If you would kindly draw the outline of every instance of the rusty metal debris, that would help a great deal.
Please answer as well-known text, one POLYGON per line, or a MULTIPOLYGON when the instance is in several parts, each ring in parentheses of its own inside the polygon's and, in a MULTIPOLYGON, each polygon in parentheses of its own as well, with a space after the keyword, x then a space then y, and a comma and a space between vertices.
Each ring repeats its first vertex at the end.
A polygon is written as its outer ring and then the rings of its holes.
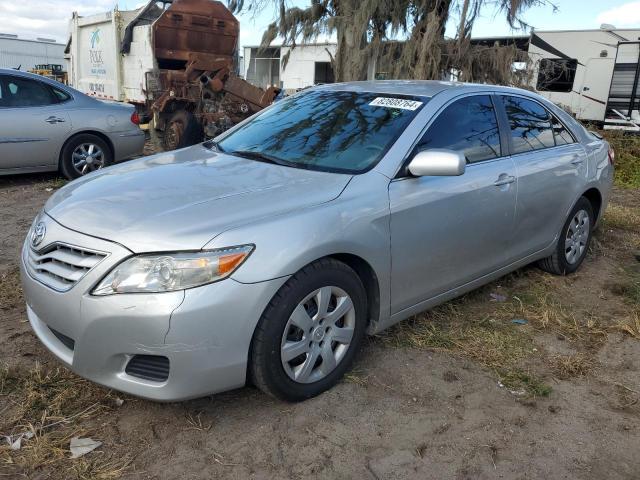
POLYGON ((265 91, 250 84, 233 73, 239 35, 239 22, 222 3, 210 0, 175 0, 153 24, 154 49, 158 70, 147 73, 146 82, 156 128, 164 131, 164 148, 173 149, 194 143, 204 137, 213 137, 270 104, 278 93, 278 88, 271 87, 265 91))

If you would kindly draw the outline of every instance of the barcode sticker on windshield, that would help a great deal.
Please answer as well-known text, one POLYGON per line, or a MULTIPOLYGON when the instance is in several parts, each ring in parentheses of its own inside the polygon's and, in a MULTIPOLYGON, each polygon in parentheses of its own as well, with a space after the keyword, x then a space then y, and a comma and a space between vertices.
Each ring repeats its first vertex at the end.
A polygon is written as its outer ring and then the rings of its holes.
POLYGON ((377 97, 368 105, 374 106, 378 106, 390 108, 398 108, 408 110, 416 110, 424 103, 419 101, 388 97, 377 97))

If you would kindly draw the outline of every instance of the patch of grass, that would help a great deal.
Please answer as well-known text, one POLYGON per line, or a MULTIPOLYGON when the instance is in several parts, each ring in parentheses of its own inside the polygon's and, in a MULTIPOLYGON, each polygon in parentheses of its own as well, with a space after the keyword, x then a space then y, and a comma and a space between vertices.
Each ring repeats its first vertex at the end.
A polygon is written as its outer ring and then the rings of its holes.
POLYGON ((355 384, 361 386, 366 386, 369 382, 368 374, 366 375, 362 372, 357 370, 353 370, 345 374, 343 378, 345 382, 355 384))
POLYGON ((640 340, 640 316, 636 311, 631 317, 620 321, 612 327, 615 330, 621 331, 639 340, 640 340))
POLYGON ((87 436, 95 433, 82 427, 82 422, 96 418, 110 409, 113 402, 109 391, 82 379, 64 368, 46 369, 37 364, 34 368, 27 369, 4 366, 0 367, 0 408, 2 412, 0 419, 0 435, 15 435, 25 432, 33 432, 33 438, 24 440, 21 449, 12 451, 5 442, 0 447, 0 466, 8 471, 8 475, 30 477, 44 473, 46 478, 107 479, 118 478, 130 462, 129 458, 113 458, 109 455, 89 455, 75 460, 69 459, 69 441, 74 436, 87 436))
POLYGON ((378 335, 378 340, 390 345, 425 349, 442 350, 464 355, 497 372, 501 379, 504 378, 511 390, 523 390, 530 395, 540 395, 541 389, 535 386, 542 383, 529 374, 526 382, 519 366, 534 350, 534 344, 530 335, 520 328, 503 319, 497 319, 482 313, 474 307, 489 304, 485 299, 483 304, 475 301, 487 295, 481 290, 433 309, 401 323, 378 335))
POLYGON ((55 178, 47 181, 44 185, 45 188, 59 189, 60 188, 67 184, 70 181, 62 177, 57 177, 55 178))
POLYGON ((609 328, 602 325, 597 311, 585 311, 568 302, 573 298, 569 293, 571 285, 566 279, 552 276, 535 269, 529 269, 514 273, 499 280, 500 287, 494 283, 400 323, 378 335, 378 340, 388 345, 424 349, 441 350, 466 356, 495 371, 503 384, 512 391, 522 391, 533 396, 547 396, 552 389, 543 380, 547 372, 561 378, 587 374, 590 370, 589 355, 548 358, 544 350, 538 351, 534 338, 535 332, 549 332, 570 340, 576 348, 582 347, 588 353, 606 341, 609 328), (489 294, 498 291, 505 295, 506 301, 492 301, 489 294), (528 324, 522 325, 511 323, 515 319, 525 319, 528 324), (537 365, 534 373, 531 365, 537 365))
POLYGON ((636 135, 624 134, 623 132, 606 130, 600 132, 610 143, 614 149, 616 154, 615 167, 615 181, 616 185, 626 188, 640 188, 640 136, 636 135))
POLYGON ((615 294, 623 297, 636 306, 640 306, 640 279, 635 278, 631 278, 626 282, 618 282, 608 285, 611 292, 615 294))
POLYGON ((512 391, 523 391, 532 396, 537 397, 548 397, 552 391, 552 387, 544 383, 540 377, 529 372, 519 369, 498 372, 501 383, 507 388, 512 391))
POLYGON ((6 271, 0 273, 0 310, 8 311, 22 305, 24 301, 22 288, 19 275, 19 267, 13 266, 6 271))
POLYGON ((550 365, 553 372, 559 379, 567 379, 579 376, 583 376, 590 372, 593 368, 593 362, 585 355, 581 353, 575 353, 577 354, 565 355, 555 355, 550 358, 550 365))
POLYGON ((604 226, 611 228, 616 228, 636 232, 640 232, 640 211, 636 208, 629 207, 613 203, 610 203, 607 208, 604 214, 603 221, 604 226))
POLYGON ((558 278, 541 272, 533 270, 528 274, 529 280, 526 288, 514 295, 510 301, 503 304, 501 315, 510 318, 526 318, 535 329, 546 331, 550 331, 572 339, 581 341, 587 345, 593 346, 601 343, 606 340, 607 331, 601 326, 597 316, 576 313, 575 305, 566 304, 559 299, 571 298, 571 295, 564 295, 561 289, 563 285, 558 278))
POLYGON ((631 306, 632 313, 637 317, 640 312, 640 264, 634 262, 630 265, 626 265, 619 269, 618 273, 615 281, 607 285, 608 289, 614 294, 622 297, 627 304, 631 306))

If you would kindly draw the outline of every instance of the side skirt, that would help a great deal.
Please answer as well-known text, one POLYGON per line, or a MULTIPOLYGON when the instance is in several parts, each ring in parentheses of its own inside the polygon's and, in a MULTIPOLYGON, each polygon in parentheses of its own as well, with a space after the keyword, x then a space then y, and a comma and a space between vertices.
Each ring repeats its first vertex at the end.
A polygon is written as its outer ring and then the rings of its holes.
POLYGON ((531 263, 535 261, 546 257, 552 254, 556 244, 555 240, 550 246, 513 263, 465 284, 414 305, 398 312, 390 316, 386 321, 382 320, 376 324, 375 330, 369 333, 377 333, 393 325, 418 313, 425 311, 445 302, 460 296, 531 263))

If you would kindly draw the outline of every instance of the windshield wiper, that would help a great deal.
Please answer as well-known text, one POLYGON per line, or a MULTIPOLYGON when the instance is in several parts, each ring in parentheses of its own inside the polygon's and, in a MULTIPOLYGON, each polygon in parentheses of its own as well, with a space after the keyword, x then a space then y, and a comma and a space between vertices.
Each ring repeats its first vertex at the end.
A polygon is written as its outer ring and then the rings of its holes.
POLYGON ((295 167, 295 164, 261 152, 250 150, 236 150, 228 152, 229 154, 234 155, 245 158, 278 165, 284 166, 295 167))
POLYGON ((219 142, 217 142, 213 140, 209 140, 203 143, 204 148, 213 149, 219 152, 225 152, 225 150, 220 146, 219 142))

